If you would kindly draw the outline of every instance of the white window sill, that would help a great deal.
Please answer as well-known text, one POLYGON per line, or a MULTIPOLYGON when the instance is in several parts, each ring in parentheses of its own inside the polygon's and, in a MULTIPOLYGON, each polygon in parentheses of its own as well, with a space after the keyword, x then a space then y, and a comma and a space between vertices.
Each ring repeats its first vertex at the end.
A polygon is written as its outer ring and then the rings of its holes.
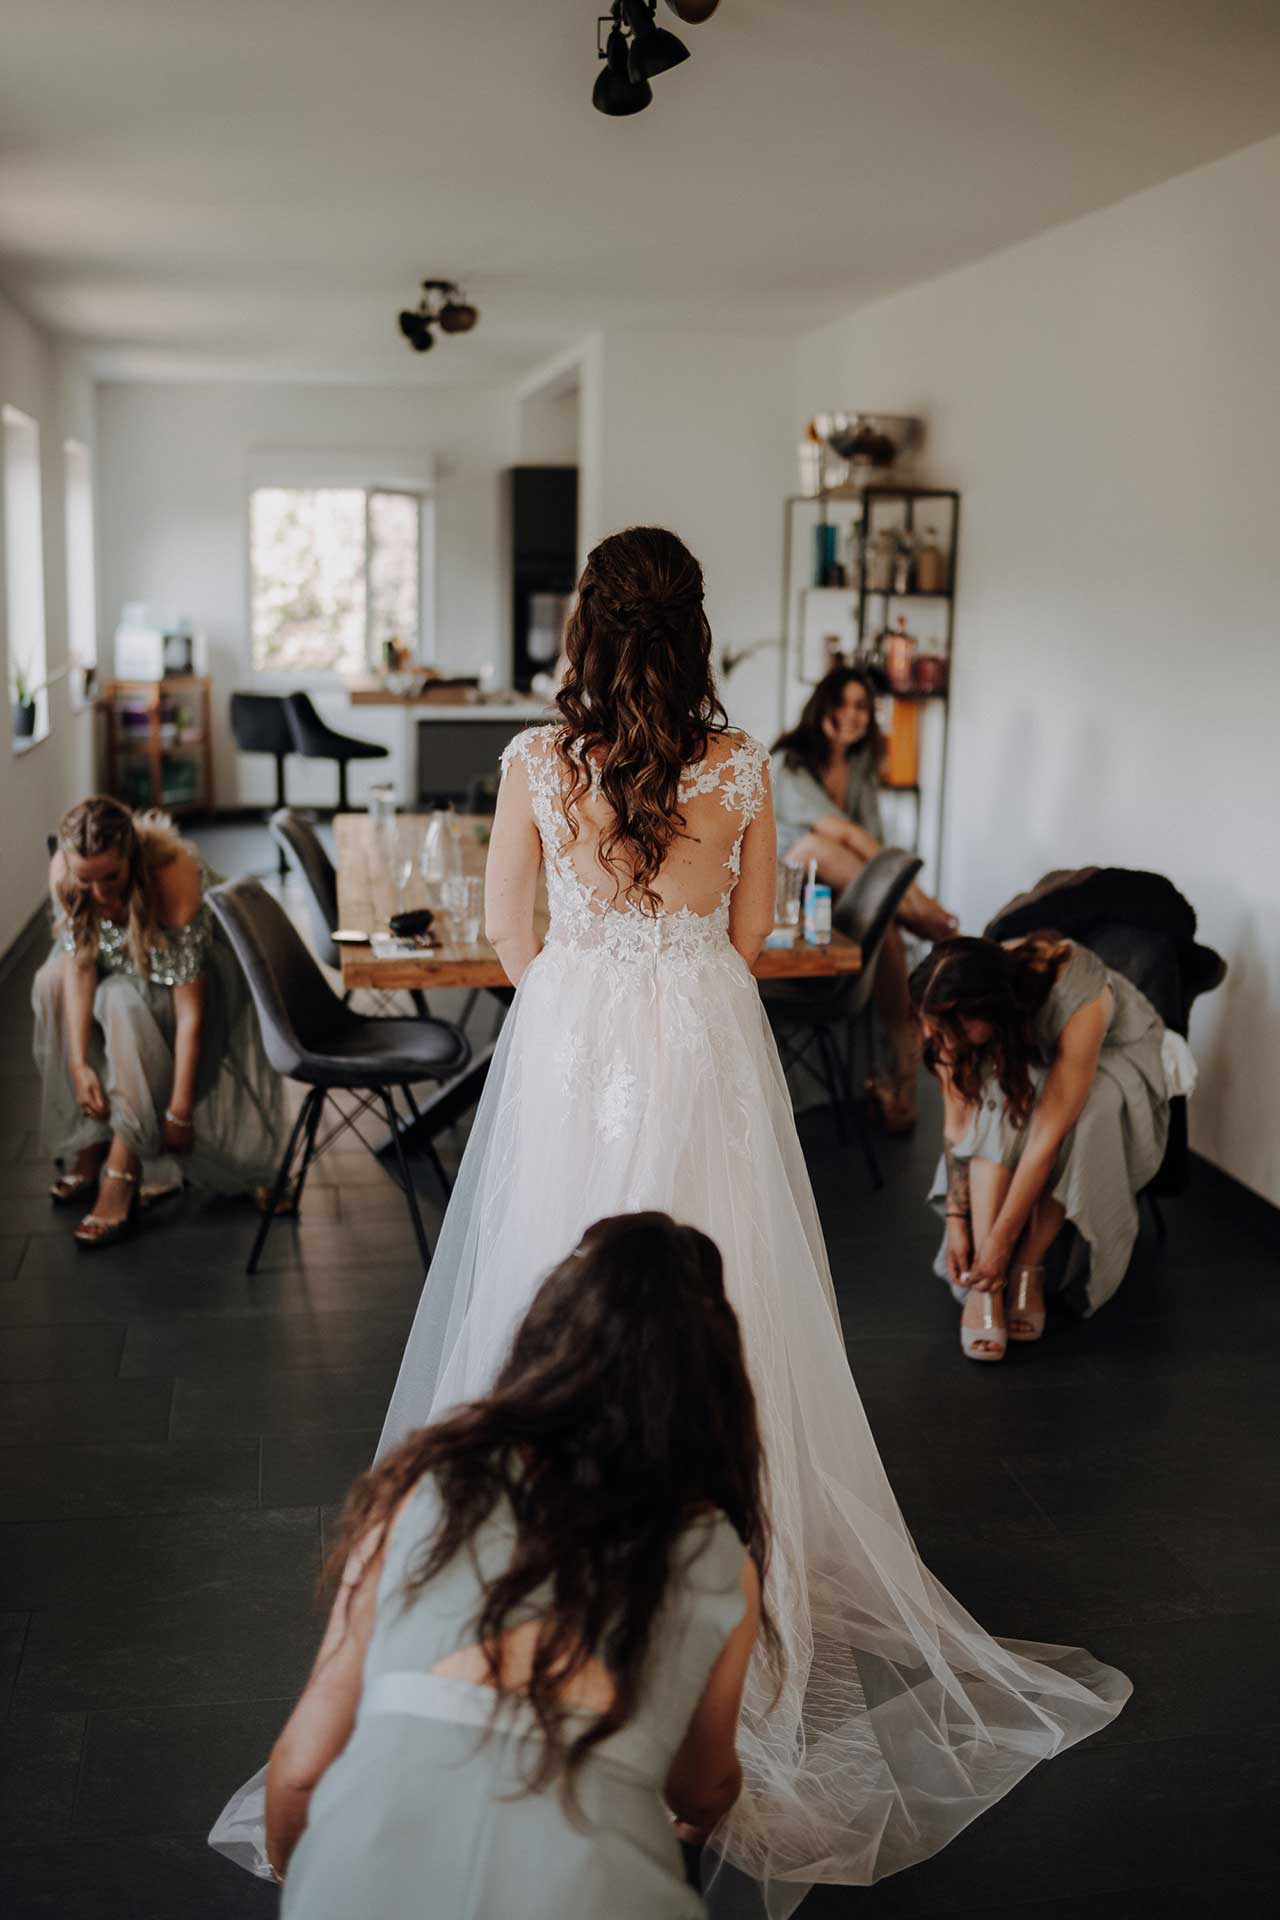
POLYGON ((47 727, 29 737, 21 738, 14 737, 12 741, 12 748, 14 755, 18 757, 25 756, 49 739, 52 729, 47 727))

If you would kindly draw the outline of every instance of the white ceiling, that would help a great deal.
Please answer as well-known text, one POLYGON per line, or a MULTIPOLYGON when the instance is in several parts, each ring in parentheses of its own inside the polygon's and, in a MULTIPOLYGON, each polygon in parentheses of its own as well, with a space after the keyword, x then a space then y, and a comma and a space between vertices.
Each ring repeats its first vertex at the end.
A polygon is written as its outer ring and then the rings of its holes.
POLYGON ((0 282, 33 317, 94 348, 99 370, 130 376, 243 374, 490 385, 512 383, 594 326, 665 325, 790 332, 999 248, 1280 130, 1280 4, 1275 0, 955 0, 729 0, 700 28, 659 13, 690 45, 691 60, 654 83, 655 104, 635 119, 609 120, 592 111, 597 0, 47 0, 8 3, 0 62, 0 282), (415 360, 393 324, 424 273, 460 276, 483 313, 479 332, 415 360))

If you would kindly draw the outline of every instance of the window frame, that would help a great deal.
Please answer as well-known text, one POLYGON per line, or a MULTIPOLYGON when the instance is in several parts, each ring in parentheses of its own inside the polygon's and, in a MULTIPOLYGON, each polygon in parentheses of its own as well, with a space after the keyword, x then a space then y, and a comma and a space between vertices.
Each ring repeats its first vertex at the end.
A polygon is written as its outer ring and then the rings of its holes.
POLYGON ((414 499, 418 512, 418 621, 412 649, 414 664, 429 665, 435 658, 435 542, 436 522, 434 488, 425 476, 391 480, 371 479, 366 468, 358 478, 339 463, 313 471, 282 469, 274 462, 251 474, 245 496, 245 646, 247 668, 255 686, 264 690, 341 689, 350 676, 340 668, 291 670, 278 667, 260 667, 256 661, 253 613, 253 500, 258 491, 359 491, 363 496, 364 542, 363 573, 365 592, 364 625, 364 672, 372 674, 378 669, 370 653, 370 625, 371 495, 388 494, 414 499))
POLYGON ((49 738, 52 731, 52 714, 49 696, 50 680, 44 496, 44 473, 39 420, 7 401, 0 406, 0 571, 3 575, 4 619, 9 735, 12 755, 22 757, 49 738), (34 563, 23 585, 34 591, 36 642, 30 667, 39 684, 34 732, 28 737, 20 737, 13 731, 13 709, 16 704, 15 670, 18 642, 15 630, 14 521, 18 516, 11 514, 10 428, 27 435, 29 455, 34 465, 34 489, 23 517, 34 518, 34 563))
POLYGON ((94 705, 94 687, 100 662, 100 643, 97 596, 96 498, 93 453, 87 442, 68 436, 63 445, 64 550, 68 675, 72 712, 92 712, 94 705), (76 560, 84 561, 87 578, 76 577, 76 560), (83 513, 83 525, 73 525, 73 510, 83 513), (76 632, 82 620, 88 635, 76 632))

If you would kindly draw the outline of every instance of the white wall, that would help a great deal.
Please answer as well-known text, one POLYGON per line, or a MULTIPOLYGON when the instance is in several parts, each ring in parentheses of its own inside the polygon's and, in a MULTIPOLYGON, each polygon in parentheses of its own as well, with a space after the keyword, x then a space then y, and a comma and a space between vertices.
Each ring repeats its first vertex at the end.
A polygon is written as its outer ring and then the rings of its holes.
POLYGON ((554 391, 536 391, 521 398, 518 404, 516 462, 522 465, 575 465, 578 457, 579 415, 577 384, 554 391))
MULTIPOLYGON (((260 757, 240 759, 229 734, 228 703, 232 690, 253 687, 248 651, 247 502, 254 452, 295 449, 313 476, 315 457, 377 451, 432 458, 436 472, 436 661, 441 667, 467 670, 492 661, 500 681, 509 670, 509 599, 498 569, 500 473, 513 459, 515 424, 511 397, 495 392, 288 385, 175 385, 119 383, 98 388, 101 512, 100 603, 104 630, 111 631, 126 600, 152 601, 185 613, 208 633, 218 739, 214 785, 218 805, 265 803, 273 792, 274 768, 260 757)), ((378 709, 352 709, 340 693, 316 699, 331 724, 391 744, 394 722, 378 709)), ((332 802, 337 787, 333 765, 290 761, 289 798, 303 804, 332 802)), ((375 761, 352 767, 352 794, 386 771, 375 761)))
MULTIPOLYGON (((648 331, 630 334, 610 332, 598 343, 599 365, 586 370, 583 395, 584 453, 584 545, 630 524, 664 524, 682 537, 703 565, 717 655, 778 634, 783 495, 791 488, 793 430, 787 343, 778 339, 706 333, 648 331)), ((741 666, 721 688, 732 721, 769 740, 777 729, 779 656, 769 649, 741 666)))
MULTIPOLYGON (((0 592, 0 683, 4 689, 5 710, 0 728, 0 954, 22 929, 45 890, 48 861, 43 842, 68 807, 95 787, 93 712, 73 711, 68 678, 57 681, 49 691, 50 733, 22 755, 13 751, 8 701, 8 639, 5 630, 4 595, 0 592)), ((38 422, 40 433, 48 670, 53 672, 67 663, 63 447, 70 436, 94 449, 92 387, 78 365, 0 295, 0 404, 11 404, 38 422)))
POLYGON ((929 477, 963 489, 952 743, 945 856, 946 893, 970 929, 1048 869, 1095 862, 1164 871, 1196 906, 1203 937, 1230 961, 1227 985, 1196 1009, 1192 1035, 1203 1078, 1190 1112, 1196 1148, 1274 1202, 1280 1203, 1280 802, 1280 254, 1270 241, 1280 197, 1280 138, 1238 154, 805 337, 798 352, 795 421, 822 407, 873 407, 927 418, 929 477))

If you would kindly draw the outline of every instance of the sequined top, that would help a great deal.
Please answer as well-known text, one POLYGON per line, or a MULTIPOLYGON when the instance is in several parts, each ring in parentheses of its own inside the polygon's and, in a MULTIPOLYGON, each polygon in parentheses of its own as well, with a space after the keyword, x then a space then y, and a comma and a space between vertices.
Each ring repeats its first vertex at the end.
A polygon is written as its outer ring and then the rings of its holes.
MULTIPOLYGON (((204 974, 213 936, 213 917, 204 899, 190 923, 165 934, 161 943, 150 948, 148 970, 144 977, 134 965, 127 946, 127 926, 119 926, 105 917, 98 919, 98 967, 105 973, 146 979, 153 985, 170 988, 192 984, 204 974)), ((222 879, 202 859, 198 860, 202 895, 222 879)), ((74 952, 74 941, 68 928, 62 928, 61 943, 65 951, 74 952)))

